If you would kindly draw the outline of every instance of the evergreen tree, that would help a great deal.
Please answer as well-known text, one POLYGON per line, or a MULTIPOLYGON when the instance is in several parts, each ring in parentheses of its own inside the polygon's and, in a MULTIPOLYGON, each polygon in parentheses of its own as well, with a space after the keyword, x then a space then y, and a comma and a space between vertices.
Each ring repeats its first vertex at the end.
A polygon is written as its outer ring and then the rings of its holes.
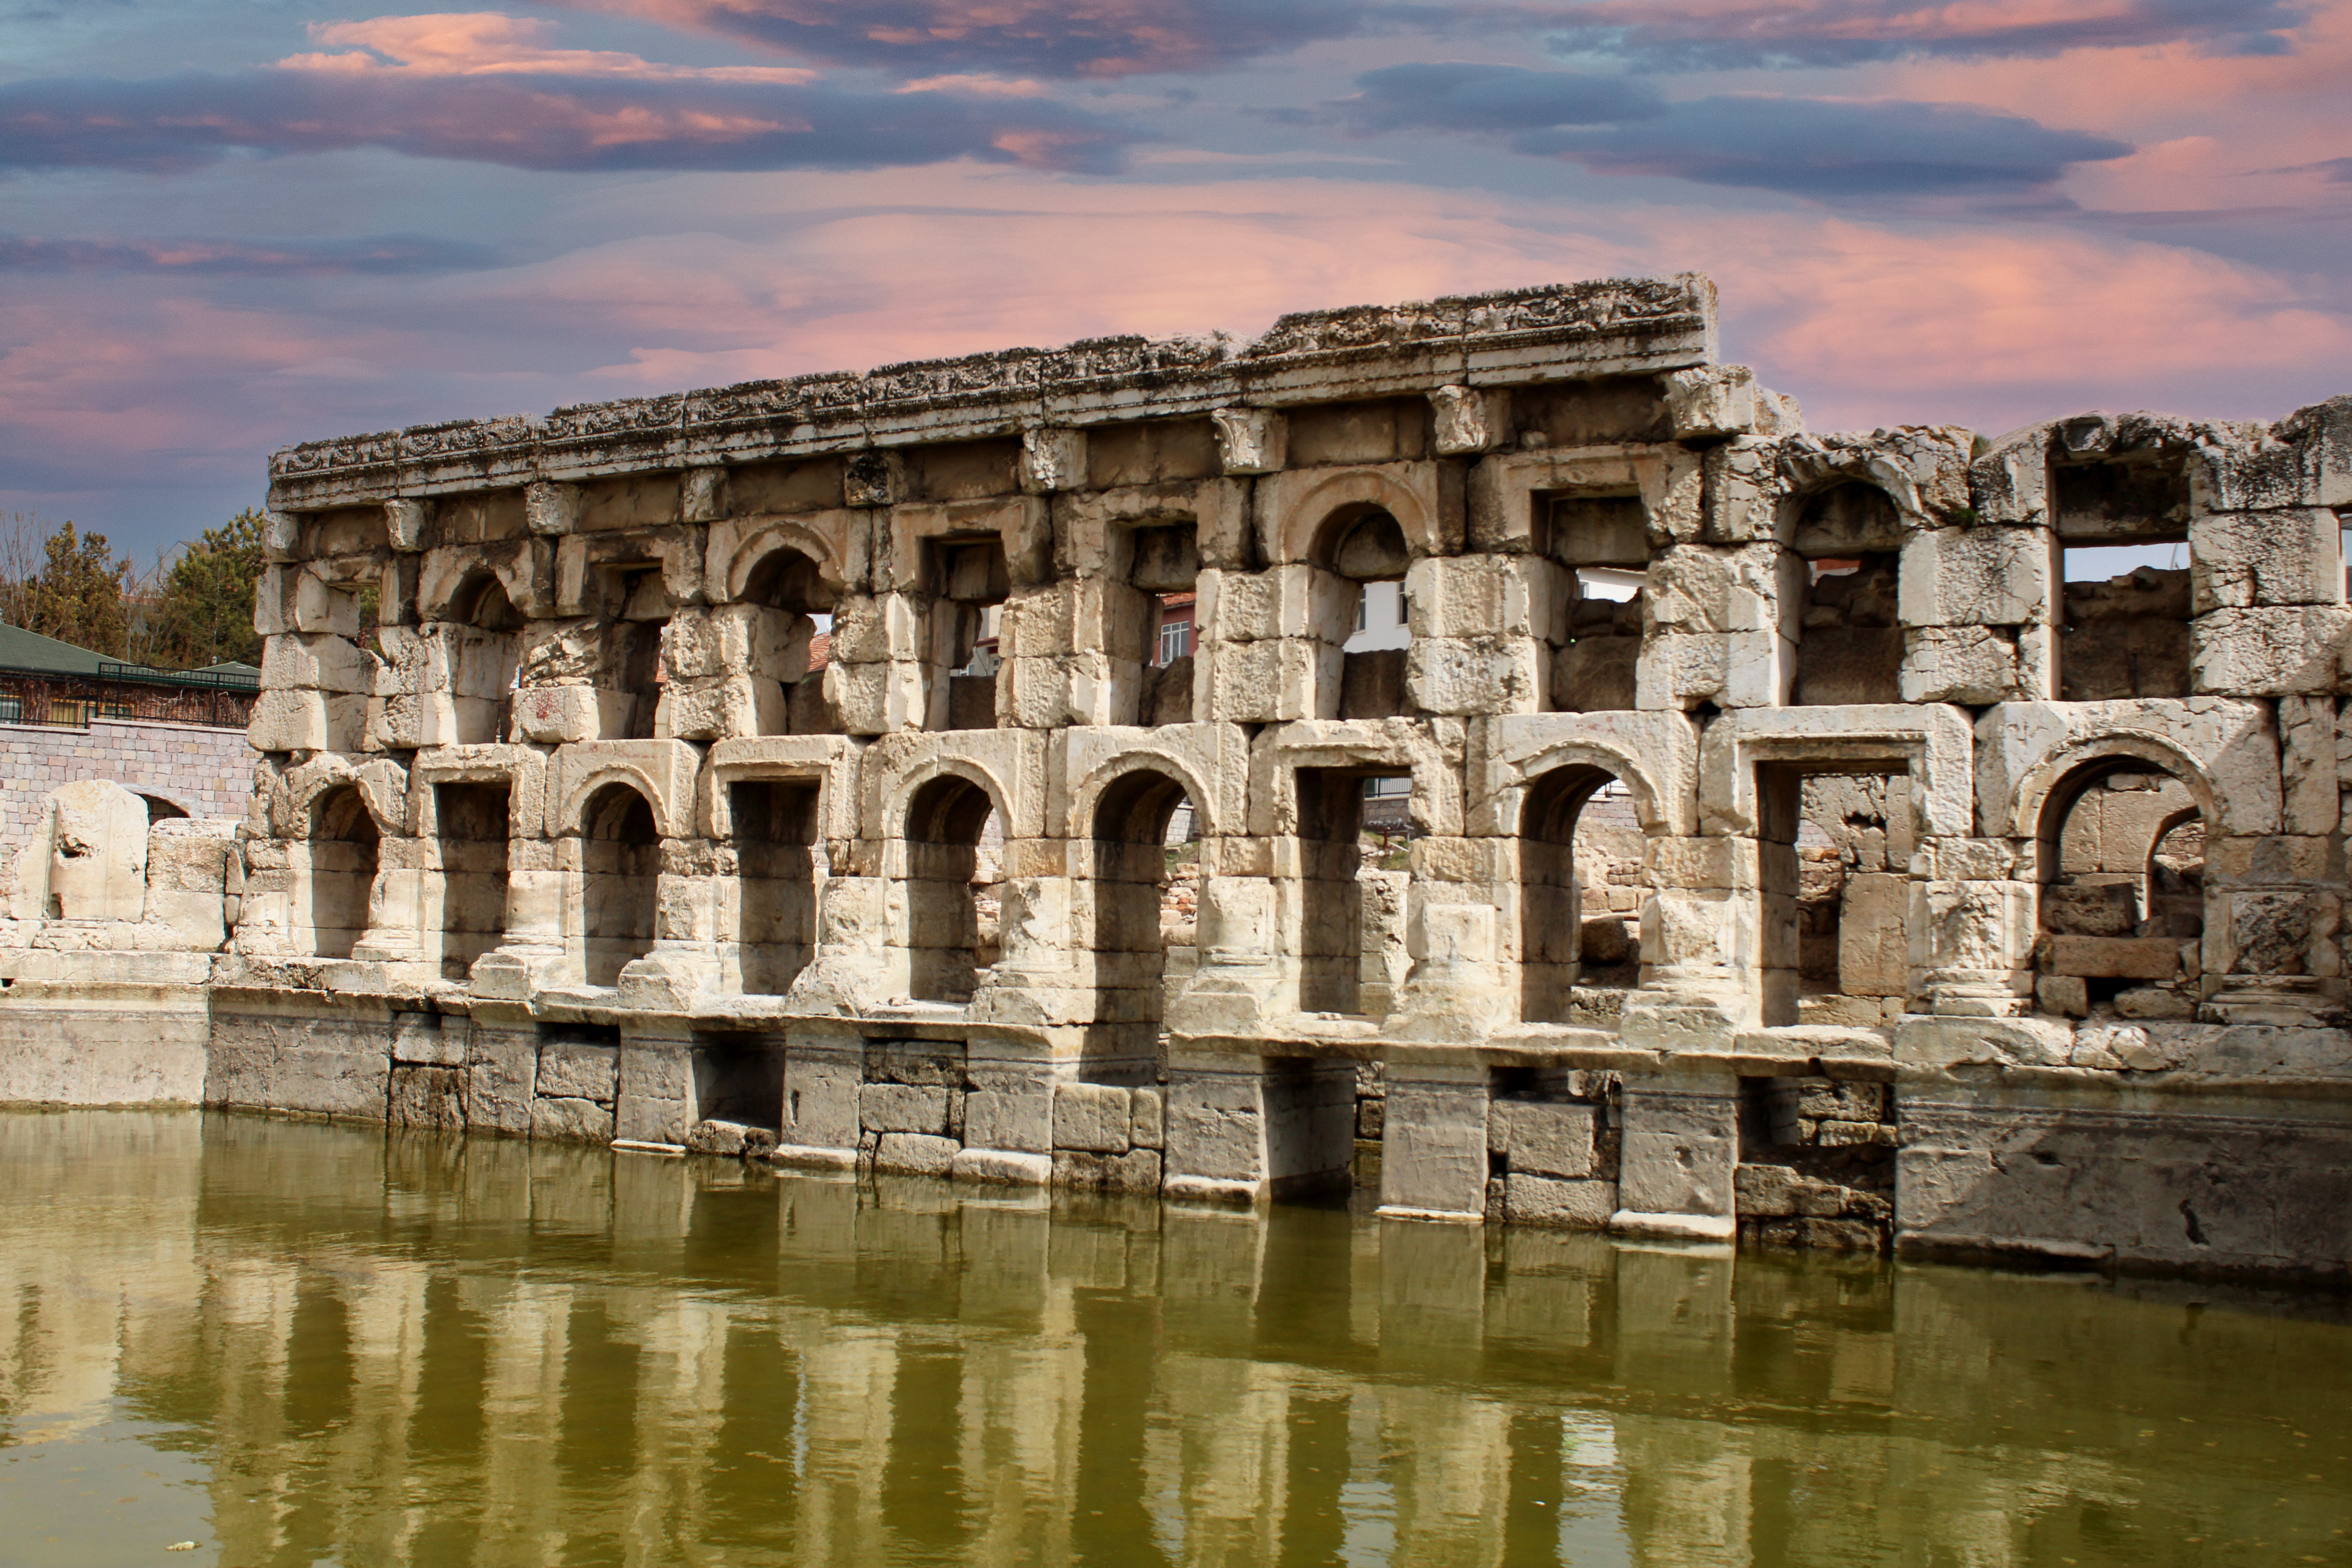
POLYGON ((26 629, 118 659, 126 656, 129 626, 126 595, 131 568, 128 561, 117 559, 102 533, 79 534, 69 521, 45 540, 45 563, 39 575, 29 584, 26 629))
POLYGON ((254 627, 255 586, 263 566, 261 514, 248 508, 219 528, 208 529, 173 563, 163 579, 153 616, 151 660, 161 668, 195 668, 233 660, 258 665, 262 641, 254 627))

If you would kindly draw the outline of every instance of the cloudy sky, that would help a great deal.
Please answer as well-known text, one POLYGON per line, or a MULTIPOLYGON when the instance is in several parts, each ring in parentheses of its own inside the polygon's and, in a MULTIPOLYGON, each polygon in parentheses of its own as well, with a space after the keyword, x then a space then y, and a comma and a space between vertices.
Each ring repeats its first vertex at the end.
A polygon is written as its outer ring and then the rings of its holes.
POLYGON ((1726 353, 1801 398, 1816 429, 1956 420, 1989 432, 2091 406, 2269 418, 2352 384, 2352 0, 514 0, 497 10, 401 14, 320 0, 0 0, 0 508, 79 521, 145 553, 260 499, 268 451, 303 437, 1117 331, 1256 333, 1283 310, 1617 274, 1706 270, 1722 288, 1726 353))

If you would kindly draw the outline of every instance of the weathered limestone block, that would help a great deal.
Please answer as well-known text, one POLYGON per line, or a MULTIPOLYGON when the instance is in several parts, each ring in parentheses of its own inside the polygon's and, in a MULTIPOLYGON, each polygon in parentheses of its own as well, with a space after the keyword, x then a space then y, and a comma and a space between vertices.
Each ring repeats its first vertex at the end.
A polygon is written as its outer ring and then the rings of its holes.
POLYGON ((373 688, 373 668, 371 660, 353 639, 337 635, 290 633, 265 639, 262 684, 266 689, 302 689, 340 693, 365 693, 373 688))
POLYGON ((1557 1179, 1584 1179, 1595 1175, 1596 1142, 1600 1108, 1580 1103, 1496 1100, 1489 1111, 1490 1152, 1506 1156, 1511 1176, 1528 1174, 1557 1179))
POLYGON ((1433 714, 1462 716, 1543 711, 1552 663, 1546 646, 1524 635, 1471 637, 1416 637, 1406 651, 1405 696, 1412 710, 1433 714))
POLYGON ((145 800, 109 780, 64 784, 44 797, 27 841, 16 857, 14 917, 22 921, 140 921, 145 910, 149 868, 149 814, 145 800))
POLYGON ((2340 510, 2352 507, 2352 396, 2340 396, 2297 410, 2278 425, 2279 437, 2293 443, 2300 453, 2301 480, 2296 504, 2314 505, 2340 510))
POLYGON ((1433 416, 1432 447, 1439 456, 1459 456, 1487 451, 1507 442, 1510 435, 1510 409, 1508 391, 1449 384, 1432 389, 1429 395, 1433 416))
POLYGON ((2044 529, 1979 527, 1926 528, 1907 535, 1900 557, 1900 614, 1906 626, 2009 626, 2049 623, 2053 617, 2058 577, 2055 538, 2044 529))
POLYGON ((1276 410, 1235 406, 1213 409, 1212 414, 1223 472, 1229 475, 1255 475, 1279 472, 1286 463, 1287 425, 1286 416, 1276 410))
POLYGON ((1391 1061, 1388 1070, 1382 1139, 1381 1213, 1392 1216, 1471 1219, 1484 1215, 1488 1172, 1488 1091, 1483 1065, 1451 1067, 1432 1063, 1391 1061))
POLYGON ((929 703, 922 665, 907 660, 871 664, 829 663, 824 672, 822 686, 824 700, 838 716, 843 733, 854 736, 878 736, 922 727, 929 703))
POLYGON ((2344 602, 2345 574, 2339 523, 2334 511, 2306 508, 2261 512, 2233 511, 2195 517, 2189 530, 2192 605, 2199 616, 2216 610, 2299 605, 2338 605, 2344 602))
POLYGON ((1706 700, 1724 708, 1769 708, 1787 702, 1797 671, 1797 644, 1774 630, 1738 632, 1661 633, 1644 637, 1635 662, 1635 705, 1642 710, 1689 710, 1706 700))
POLYGON ((2337 604, 2298 607, 2221 609, 2197 616, 2190 625, 2193 689, 2200 693, 2264 696, 2327 692, 2336 689, 2341 679, 2341 661, 2352 635, 2352 608, 2337 604))
POLYGON ((1064 1083, 1055 1088, 1053 1104, 1053 1147, 1057 1151, 1066 1150, 1112 1155, 1124 1154, 1131 1146, 1132 1101, 1128 1088, 1082 1083, 1064 1083))
POLYGON ((1625 1085, 1619 1186, 1620 1211, 1611 1218, 1612 1228, 1627 1233, 1727 1239, 1734 1228, 1734 1178, 1738 1159, 1738 1098, 1727 1082, 1720 1091, 1631 1079, 1625 1085))
POLYGON ((1708 449, 1705 458, 1705 507, 1702 536, 1712 544, 1739 544, 1775 539, 1780 534, 1782 482, 1776 443, 1762 439, 1738 438, 1708 449))
POLYGON ((1414 639, 1511 637, 1544 639, 1555 637, 1559 607, 1574 596, 1573 576, 1554 562, 1532 555, 1477 554, 1447 558, 1428 558, 1414 562, 1406 573, 1403 588, 1410 629, 1414 639))
POLYGON ((1646 604, 1649 625, 1654 631, 1677 633, 1788 632, 1787 616, 1803 599, 1803 564, 1801 558, 1772 542, 1737 547, 1675 546, 1655 556, 1650 567, 1646 604))
POLYGON ((369 700, 355 694, 329 694, 310 689, 263 690, 257 700, 247 733, 255 750, 267 752, 357 752, 363 749, 369 700))
POLYGON ((1337 716, 1343 657, 1337 643, 1301 637, 1270 641, 1207 645, 1200 656, 1206 667, 1207 720, 1219 722, 1265 723, 1337 716))
POLYGON ((2054 640, 2050 626, 1965 626, 1916 627, 1904 631, 1900 693, 1906 702, 1957 702, 1973 706, 2011 700, 2032 700, 2048 696, 2054 640))
POLYGON ((1842 899, 1838 956, 1838 988, 1846 994, 1860 996, 1902 996, 1908 988, 1909 955, 1905 926, 1910 899, 1908 876, 1887 873, 1864 873, 1848 877, 1842 899))

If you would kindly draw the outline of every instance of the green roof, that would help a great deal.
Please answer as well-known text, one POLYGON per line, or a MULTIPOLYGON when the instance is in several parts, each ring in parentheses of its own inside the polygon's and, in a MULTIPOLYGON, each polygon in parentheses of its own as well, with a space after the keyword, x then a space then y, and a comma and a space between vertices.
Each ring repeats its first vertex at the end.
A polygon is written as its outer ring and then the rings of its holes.
POLYGON ((101 664, 118 662, 98 653, 13 626, 0 625, 0 668, 97 677, 101 664))
POLYGON ((198 674, 240 676, 257 679, 262 671, 254 665, 238 661, 226 661, 206 666, 191 672, 198 674))

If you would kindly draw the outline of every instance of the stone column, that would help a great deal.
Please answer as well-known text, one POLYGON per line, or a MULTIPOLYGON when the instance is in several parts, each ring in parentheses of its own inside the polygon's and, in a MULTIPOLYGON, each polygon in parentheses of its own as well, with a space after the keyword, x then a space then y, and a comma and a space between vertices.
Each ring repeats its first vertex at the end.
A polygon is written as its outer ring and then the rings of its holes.
POLYGON ((855 1171, 861 1129, 859 1099, 864 1071, 864 1040, 856 1031, 797 1021, 792 1026, 785 1059, 780 1144, 772 1156, 778 1163, 810 1168, 855 1171))
POLYGON ((1260 1058, 1254 1048, 1198 1046, 1180 1042, 1171 1050, 1168 1084, 1164 1190, 1169 1196, 1247 1202, 1345 1181, 1353 1150, 1354 1063, 1343 1060, 1260 1058))
POLYGON ((2033 952, 2037 932, 2034 847, 2030 841, 1998 838, 1929 837, 1922 840, 1914 863, 1925 870, 1911 882, 1908 920, 1912 995, 1918 1012, 1949 1017, 2012 1018, 2032 1012, 2033 993, 2033 952))
POLYGON ((1392 1051, 1386 1058, 1386 1100, 1382 1126, 1380 1215, 1383 1217, 1480 1221, 1485 1216, 1489 1163, 1489 1084, 1486 1063, 1466 1053, 1454 1060, 1392 1051))
POLYGON ((1623 1121, 1619 1184, 1620 1209, 1611 1217, 1611 1228, 1623 1234, 1728 1241, 1736 1232, 1734 1177, 1738 1159, 1738 1080, 1728 1076, 1627 1076, 1622 1088, 1623 1121))
POLYGON ((718 992, 719 985, 719 925, 721 875, 719 847, 702 838, 665 838, 661 847, 661 867, 656 884, 656 922, 653 949, 622 967, 616 986, 624 1005, 684 1011, 698 994, 718 992))
POLYGON ((541 837, 515 837, 508 842, 509 869, 504 935, 499 947, 478 959, 470 970, 468 987, 478 994, 527 1002, 533 990, 579 982, 579 966, 575 957, 567 962, 563 921, 567 873, 559 865, 558 841, 541 837))
POLYGON ((1736 1031, 1759 1026, 1759 991, 1750 981, 1764 957, 1760 901, 1768 889, 1764 847, 1754 838, 1717 836, 1683 838, 1651 837, 1644 847, 1644 875, 1651 891, 1642 912, 1643 984, 1625 998, 1620 1031, 1629 1046, 1675 1052, 1725 1050, 1736 1031))

